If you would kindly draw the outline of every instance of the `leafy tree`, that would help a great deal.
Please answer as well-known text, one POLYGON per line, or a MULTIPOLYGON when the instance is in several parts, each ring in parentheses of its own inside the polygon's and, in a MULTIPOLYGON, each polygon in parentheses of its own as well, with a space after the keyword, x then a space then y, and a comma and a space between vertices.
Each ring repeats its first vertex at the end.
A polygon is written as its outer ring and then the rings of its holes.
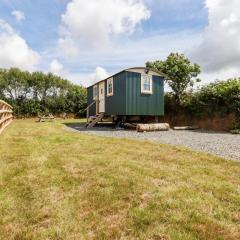
POLYGON ((12 68, 8 70, 4 69, 0 69, 0 99, 4 99, 13 105, 15 115, 20 116, 35 116, 41 113, 49 112, 56 114, 63 112, 78 114, 86 108, 86 89, 81 86, 75 85, 68 81, 50 73, 46 74, 41 72, 36 72, 30 73, 26 71, 22 71, 16 68, 12 68))
POLYGON ((78 87, 80 86, 72 85, 68 92, 66 97, 67 101, 66 105, 67 109, 68 109, 72 110, 70 111, 75 113, 79 116, 82 116, 84 113, 84 108, 85 110, 87 106, 87 102, 85 100, 87 97, 87 93, 85 90, 85 89, 78 87))
POLYGON ((199 81, 201 80, 196 77, 200 74, 200 66, 196 64, 192 64, 188 58, 187 58, 182 54, 175 53, 171 53, 167 58, 165 61, 159 61, 159 60, 151 62, 147 62, 146 65, 147 67, 159 70, 160 71, 164 74, 166 75, 166 80, 173 92, 174 97, 177 104, 180 104, 182 96, 188 87, 193 87, 194 83, 199 81))

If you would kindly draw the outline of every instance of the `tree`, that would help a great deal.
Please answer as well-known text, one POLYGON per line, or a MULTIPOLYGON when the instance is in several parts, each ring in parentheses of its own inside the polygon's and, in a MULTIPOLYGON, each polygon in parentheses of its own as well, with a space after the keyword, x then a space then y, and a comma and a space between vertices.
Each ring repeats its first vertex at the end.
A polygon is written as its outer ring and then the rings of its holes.
POLYGON ((10 103, 14 108, 14 114, 20 116, 35 116, 42 113, 49 112, 56 114, 63 112, 72 113, 79 115, 86 107, 87 102, 86 91, 84 87, 73 84, 67 80, 50 73, 46 74, 42 72, 35 72, 31 73, 15 68, 9 69, 0 69, 0 99, 3 99, 10 103))
POLYGON ((81 87, 76 85, 72 85, 69 89, 69 90, 66 97, 67 101, 66 99, 67 108, 68 108, 70 112, 73 112, 77 114, 75 115, 81 116, 85 114, 84 109, 86 109, 87 105, 86 98, 87 100, 87 93, 85 89, 81 87))
POLYGON ((160 71, 167 76, 166 77, 165 81, 166 80, 168 84, 171 88, 173 92, 174 97, 177 104, 180 104, 182 96, 188 87, 193 87, 194 83, 197 82, 201 82, 199 81, 201 80, 196 77, 201 73, 200 66, 196 64, 192 64, 188 58, 187 58, 182 54, 175 53, 171 53, 167 58, 165 61, 161 61, 157 60, 158 61, 148 62, 146 63, 146 67, 156 69, 160 71))

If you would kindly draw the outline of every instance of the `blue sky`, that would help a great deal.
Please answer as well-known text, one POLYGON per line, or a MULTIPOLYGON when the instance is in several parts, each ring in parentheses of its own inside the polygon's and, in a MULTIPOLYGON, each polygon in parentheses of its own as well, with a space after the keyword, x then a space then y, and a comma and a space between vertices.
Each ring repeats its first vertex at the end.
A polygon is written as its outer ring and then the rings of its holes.
MULTIPOLYGON (((0 52, 0 66, 7 67, 15 66, 31 70, 51 71, 75 82, 87 85, 92 81, 101 78, 127 67, 143 65, 146 61, 165 58, 169 53, 174 51, 183 52, 193 60, 203 65, 203 77, 207 79, 237 74, 236 69, 232 70, 235 64, 228 66, 229 64, 224 65, 224 61, 218 63, 219 67, 213 62, 206 64, 205 50, 207 55, 213 50, 213 46, 220 44, 217 39, 212 40, 210 30, 219 32, 219 27, 215 26, 217 20, 227 18, 231 24, 235 23, 234 16, 239 17, 239 13, 235 11, 237 1, 230 0, 228 6, 231 12, 227 13, 218 10, 223 0, 132 0, 93 0, 89 1, 81 0, 1 0, 0 5, 0 42, 4 48, 0 52), (232 10, 233 22, 229 20, 232 10), (18 59, 14 58, 14 53, 18 54, 18 59)), ((212 54, 212 62, 217 53, 217 49, 212 54)))
POLYGON ((0 4, 0 14, 1 18, 5 20, 15 29, 20 33, 22 37, 26 40, 30 47, 38 51, 44 51, 44 49, 54 42, 55 42, 58 36, 58 27, 60 23, 61 19, 61 15, 64 11, 66 7, 67 1, 62 0, 40 0, 36 1, 30 0, 14 0, 16 1, 3 0, 0 4), (10 12, 17 10, 23 12, 26 18, 25 20, 19 23, 10 12))
MULTIPOLYGON (((58 28, 61 22, 61 14, 63 14, 69 1, 67 0, 39 0, 35 1, 31 0, 3 0, 0 6, 0 17, 5 20, 18 31, 19 31, 31 47, 39 51, 43 51, 49 45, 54 44, 58 37, 58 28), (21 11, 25 14, 26 18, 22 23, 17 23, 11 12, 15 10, 21 11)), ((145 34, 151 34, 151 32, 174 32, 189 29, 197 31, 201 31, 207 24, 208 20, 207 10, 204 6, 204 2, 200 0, 191 1, 187 0, 179 1, 156 1, 158 0, 147 3, 147 5, 151 11, 151 18, 141 24, 142 34, 136 34, 131 37, 144 37, 145 34)))

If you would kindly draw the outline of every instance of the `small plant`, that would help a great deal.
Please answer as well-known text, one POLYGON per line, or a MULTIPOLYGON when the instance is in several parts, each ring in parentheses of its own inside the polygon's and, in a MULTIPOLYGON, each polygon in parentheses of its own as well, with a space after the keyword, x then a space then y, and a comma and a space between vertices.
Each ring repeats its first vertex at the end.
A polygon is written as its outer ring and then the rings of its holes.
POLYGON ((229 131, 233 134, 240 134, 240 129, 236 129, 234 130, 229 131))
POLYGON ((238 117, 232 128, 230 132, 234 134, 240 134, 240 117, 238 117))

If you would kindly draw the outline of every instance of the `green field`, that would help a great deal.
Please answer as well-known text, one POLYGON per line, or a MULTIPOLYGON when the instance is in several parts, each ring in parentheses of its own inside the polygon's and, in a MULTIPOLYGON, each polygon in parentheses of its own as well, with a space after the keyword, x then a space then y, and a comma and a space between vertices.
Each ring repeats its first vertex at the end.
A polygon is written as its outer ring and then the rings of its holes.
POLYGON ((229 161, 209 155, 194 152, 182 148, 135 140, 105 138, 78 133, 65 130, 63 124, 59 121, 51 123, 37 123, 33 120, 15 120, 0 136, 0 239, 78 239, 82 240, 101 239, 149 239, 156 240, 185 239, 220 239, 240 239, 240 163, 229 161))

